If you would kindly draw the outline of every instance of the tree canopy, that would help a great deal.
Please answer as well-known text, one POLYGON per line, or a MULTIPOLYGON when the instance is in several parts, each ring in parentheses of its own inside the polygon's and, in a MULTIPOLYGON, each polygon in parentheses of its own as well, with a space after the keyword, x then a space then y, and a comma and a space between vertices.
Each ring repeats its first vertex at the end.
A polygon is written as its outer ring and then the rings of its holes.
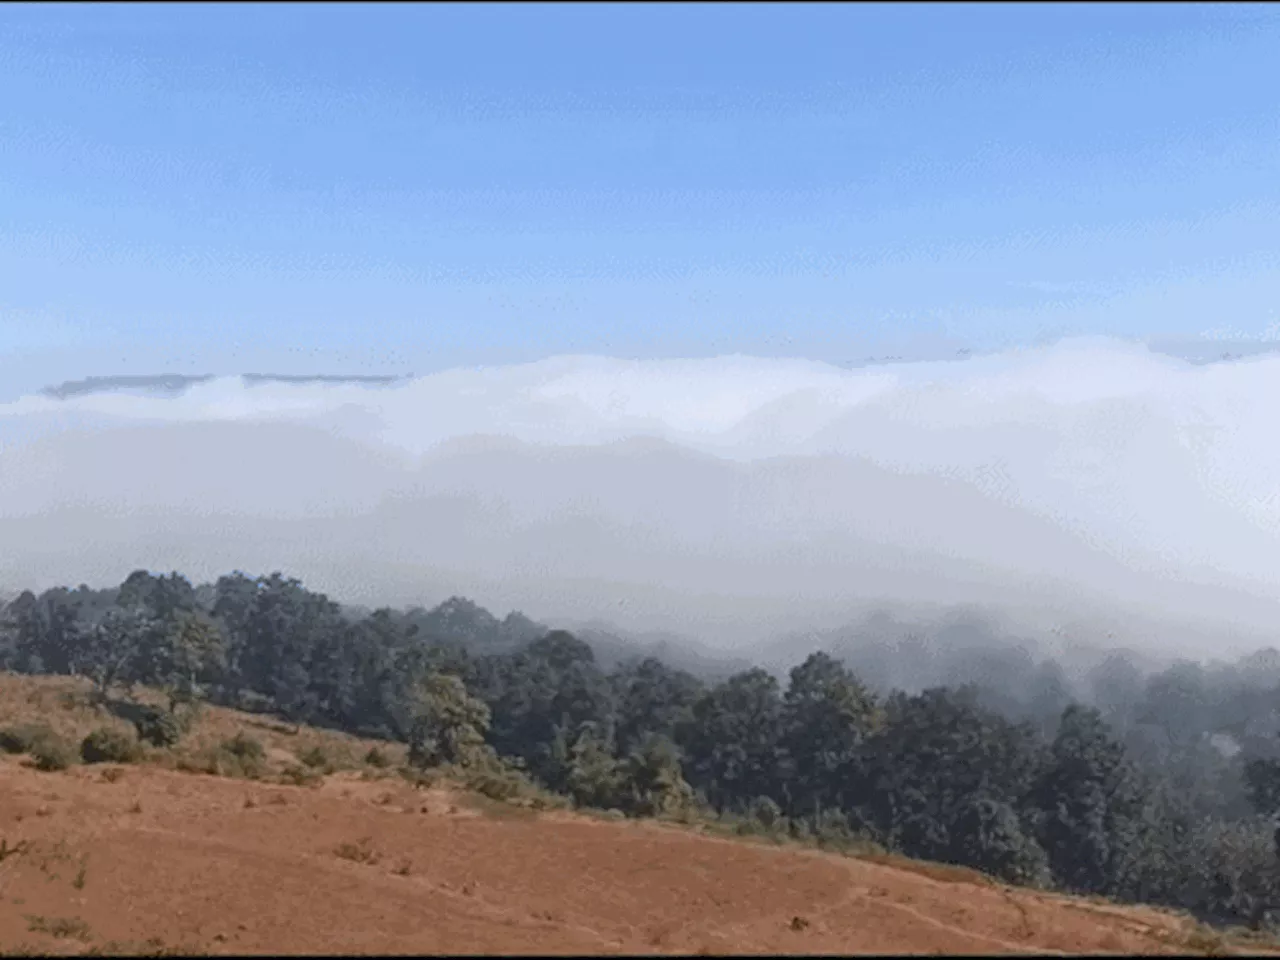
MULTIPOLYGON (((198 698, 404 742, 418 766, 517 764, 538 782, 578 803, 639 816, 675 816, 697 811, 799 836, 862 838, 911 856, 967 865, 1004 880, 1173 905, 1213 919, 1261 925, 1280 903, 1275 822, 1280 805, 1280 657, 1261 653, 1236 666, 1181 663, 1147 675, 1122 654, 1105 660, 1074 690, 1058 663, 984 649, 942 651, 938 660, 957 682, 907 690, 869 684, 849 662, 826 652, 813 653, 781 677, 757 666, 713 681, 676 668, 657 657, 611 657, 606 670, 589 642, 513 612, 502 619, 458 596, 433 609, 352 611, 280 572, 258 577, 236 572, 197 587, 180 575, 136 571, 114 589, 64 588, 22 593, 0 610, 0 668, 25 673, 79 674, 90 679, 101 696, 146 684, 167 691, 171 709, 198 698)), ((926 645, 919 637, 903 637, 902 656, 921 656, 926 645)), ((894 675, 891 659, 867 660, 877 677, 894 675)))

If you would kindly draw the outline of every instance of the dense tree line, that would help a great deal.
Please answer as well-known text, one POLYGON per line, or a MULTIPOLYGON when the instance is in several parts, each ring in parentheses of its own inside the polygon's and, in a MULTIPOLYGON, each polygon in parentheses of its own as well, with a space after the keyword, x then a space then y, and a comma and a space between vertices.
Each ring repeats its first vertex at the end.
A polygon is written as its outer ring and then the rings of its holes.
POLYGON ((139 570, 114 589, 60 588, 17 596, 0 614, 0 666, 14 672, 83 675, 103 695, 145 684, 167 691, 172 709, 195 698, 278 713, 290 720, 405 741, 414 764, 466 764, 503 758, 579 804, 650 816, 699 809, 798 836, 859 837, 911 856, 971 866, 1008 881, 1183 907, 1209 919, 1262 925, 1280 904, 1280 874, 1272 819, 1280 809, 1280 657, 1266 651, 1231 667, 1183 663, 1150 675, 1118 656, 1097 667, 1081 690, 1072 690, 1053 662, 1028 663, 1021 652, 986 651, 982 671, 996 682, 907 691, 868 686, 843 660, 815 652, 781 678, 756 667, 719 680, 699 677, 649 656, 602 667, 589 643, 514 613, 502 620, 458 597, 430 610, 350 610, 280 574, 257 578, 235 573, 206 586, 139 570))

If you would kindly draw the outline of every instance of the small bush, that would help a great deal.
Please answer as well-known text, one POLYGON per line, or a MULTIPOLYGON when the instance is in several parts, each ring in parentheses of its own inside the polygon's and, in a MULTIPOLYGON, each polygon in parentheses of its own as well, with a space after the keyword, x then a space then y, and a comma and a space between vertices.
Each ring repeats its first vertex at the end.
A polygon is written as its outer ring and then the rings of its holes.
POLYGON ((541 787, 519 768, 505 760, 495 761, 485 766, 455 770, 455 774, 461 772, 464 785, 476 793, 490 800, 508 804, 514 804, 536 810, 565 809, 572 804, 569 798, 557 795, 541 787))
POLYGON ((813 840, 813 835, 811 827, 807 820, 800 818, 788 820, 788 833, 792 839, 804 843, 809 842, 813 840))
POLYGON ((339 858, 362 864, 371 865, 378 863, 381 857, 372 844, 372 838, 365 837, 355 843, 344 842, 335 849, 335 855, 339 858))
POLYGON ((766 832, 772 832, 781 826, 782 812, 777 803, 771 798, 767 796, 761 796, 753 800, 749 808, 748 815, 751 820, 758 824, 766 832))
POLYGON ((29 753, 38 741, 57 736, 47 724, 23 724, 14 727, 0 728, 0 750, 10 754, 22 754, 29 753))
POLYGON ((260 780, 266 771, 264 762, 249 756, 244 756, 229 752, 224 749, 220 749, 214 752, 210 771, 220 776, 253 780, 260 780))
POLYGON ((184 736, 195 728, 203 713, 203 705, 201 701, 193 699, 177 703, 171 713, 184 736))
POLYGON ((399 771, 401 776, 404 780, 417 789, 431 789, 441 780, 438 771, 420 769, 409 765, 403 765, 399 771))
POLYGON ((819 848, 852 856, 873 856, 885 853, 885 848, 861 825, 857 827, 851 825, 847 816, 841 810, 824 810, 818 818, 811 818, 806 828, 819 848))
POLYGON ((767 830, 757 821, 749 817, 747 818, 736 819, 732 821, 734 833, 739 836, 759 836, 767 833, 767 830))
POLYGON ((319 770, 325 773, 333 773, 335 766, 324 746, 316 744, 299 754, 298 758, 303 765, 314 770, 319 770))
POLYGON ((64 691, 58 694, 58 702, 60 707, 65 710, 76 710, 94 707, 94 694, 78 691, 64 691))
MULTIPOLYGON (((829 837, 817 836, 817 843, 819 848, 839 853, 848 856, 875 860, 889 855, 885 847, 874 838, 862 833, 855 833, 842 837, 829 837)), ((975 871, 970 870, 968 874, 977 875, 975 871)))
POLYGON ((370 748, 363 761, 370 766, 379 769, 384 769, 390 766, 390 760, 383 751, 376 746, 370 748))
POLYGON ((168 748, 178 745, 184 734, 183 724, 180 718, 167 711, 152 707, 146 707, 134 723, 139 739, 159 748, 168 748))
POLYGON ((1186 943, 1189 948, 1197 953, 1210 957, 1228 956, 1231 952, 1226 946, 1226 939, 1222 933, 1202 924, 1198 924, 1188 937, 1186 943))
POLYGON ((34 765, 37 770, 48 772, 65 770, 74 764, 76 758, 76 754, 72 746, 63 739, 55 735, 50 735, 39 740, 32 746, 29 752, 34 761, 34 765))
POLYGON ((264 774, 266 754, 265 750, 259 741, 241 732, 233 738, 223 741, 217 748, 204 750, 194 757, 184 757, 179 760, 177 767, 185 772, 200 773, 217 776, 252 779, 257 780, 264 774))
POLYGON ((263 774, 262 763, 249 757, 244 757, 228 751, 223 747, 204 754, 202 772, 217 776, 258 780, 263 774))
POLYGON ((110 728, 103 727, 93 731, 85 737, 81 744, 80 751, 82 760, 87 764, 102 763, 132 763, 137 761, 141 754, 140 746, 136 739, 123 732, 110 728))
POLYGON ((531 808, 539 811, 568 809, 571 805, 571 801, 567 798, 545 791, 541 791, 528 801, 531 808))
POLYGON ((466 786, 489 799, 506 802, 528 793, 531 786, 520 774, 514 772, 478 770, 466 777, 466 786))
POLYGON ((266 757, 265 749, 259 740, 240 731, 232 738, 223 742, 221 748, 227 752, 243 760, 262 762, 266 757))
POLYGON ((318 784, 323 779, 323 775, 317 770, 295 765, 291 765, 281 772, 281 779, 296 786, 312 786, 318 784))

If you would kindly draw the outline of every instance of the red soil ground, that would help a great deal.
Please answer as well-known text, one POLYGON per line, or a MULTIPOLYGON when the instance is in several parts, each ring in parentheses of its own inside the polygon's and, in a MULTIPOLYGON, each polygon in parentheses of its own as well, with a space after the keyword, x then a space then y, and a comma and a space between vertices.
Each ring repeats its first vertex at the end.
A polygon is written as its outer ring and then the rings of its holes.
POLYGON ((460 953, 627 954, 646 953, 1147 953, 1230 952, 1231 944, 1172 914, 1006 888, 965 870, 902 860, 867 861, 793 847, 718 838, 668 824, 599 820, 568 813, 537 813, 441 789, 417 790, 400 778, 338 773, 313 786, 288 786, 177 772, 149 765, 77 767, 54 773, 37 772, 23 757, 0 757, 0 952, 62 953, 176 950, 191 953, 460 953))
POLYGON ((811 953, 1176 952, 1188 949, 1182 920, 1152 911, 1121 909, 1007 889, 980 882, 931 878, 928 871, 709 837, 658 824, 608 823, 570 815, 479 815, 446 793, 336 776, 317 788, 273 786, 131 766, 112 784, 93 767, 42 775, 9 758, 0 765, 0 832, 10 847, 25 840, 26 848, 0 865, 0 949, 78 950, 92 944, 161 944, 203 953, 811 953), (80 920, 84 936, 51 937, 34 918, 80 920))

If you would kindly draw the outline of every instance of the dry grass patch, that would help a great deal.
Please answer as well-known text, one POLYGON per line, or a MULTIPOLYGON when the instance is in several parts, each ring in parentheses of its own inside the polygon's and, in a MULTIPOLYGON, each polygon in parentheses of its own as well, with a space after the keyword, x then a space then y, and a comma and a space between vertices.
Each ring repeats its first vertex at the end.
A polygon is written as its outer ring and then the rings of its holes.
POLYGON ((1001 886, 996 880, 972 868, 957 865, 915 860, 899 854, 885 853, 856 854, 856 858, 922 876, 940 883, 982 886, 1001 886))
POLYGON ((28 931, 46 934, 57 939, 68 939, 86 942, 92 939, 91 929, 87 923, 78 917, 55 918, 30 915, 25 918, 28 923, 28 931))
POLYGON ((341 859, 365 865, 376 865, 381 859, 381 854, 374 848, 372 838, 366 837, 354 842, 343 842, 334 850, 334 854, 341 859))

